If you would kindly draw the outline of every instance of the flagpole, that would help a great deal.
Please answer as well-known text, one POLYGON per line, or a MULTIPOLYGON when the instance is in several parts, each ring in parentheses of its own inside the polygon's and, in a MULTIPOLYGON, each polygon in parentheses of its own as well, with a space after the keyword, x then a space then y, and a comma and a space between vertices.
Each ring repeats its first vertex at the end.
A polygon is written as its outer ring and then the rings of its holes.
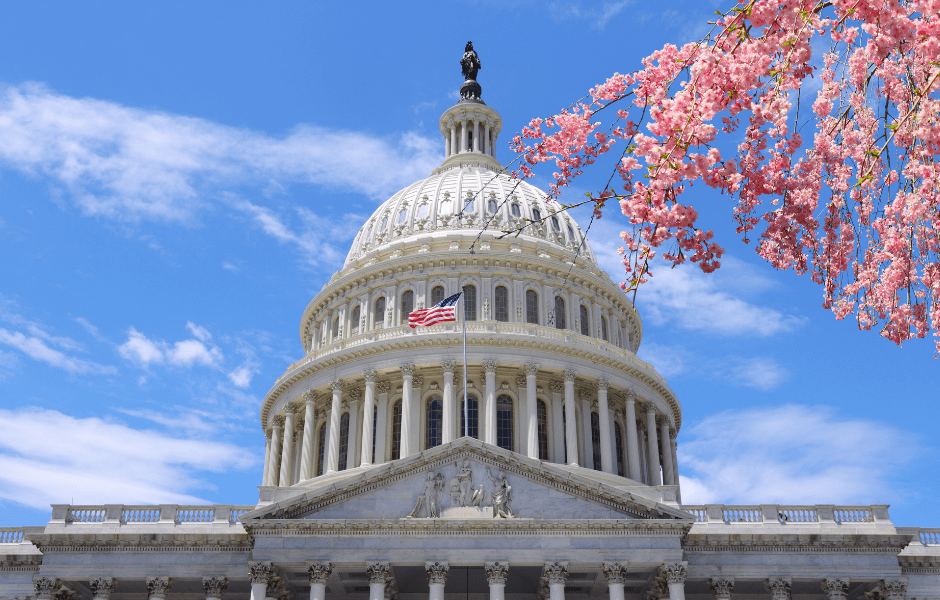
POLYGON ((466 336, 466 323, 465 298, 464 300, 462 313, 463 331, 463 347, 464 369, 464 420, 465 424, 464 431, 464 436, 469 436, 469 403, 467 377, 468 366, 467 361, 466 336))

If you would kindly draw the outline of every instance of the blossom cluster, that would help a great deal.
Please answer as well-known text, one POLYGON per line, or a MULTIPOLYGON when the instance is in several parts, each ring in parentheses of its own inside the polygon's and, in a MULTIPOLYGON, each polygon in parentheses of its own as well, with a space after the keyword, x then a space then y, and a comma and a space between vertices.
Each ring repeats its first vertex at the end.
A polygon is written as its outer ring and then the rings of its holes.
POLYGON ((634 73, 616 74, 559 114, 534 120, 513 139, 513 148, 525 160, 513 175, 528 178, 538 164, 552 161, 557 169, 549 194, 554 200, 590 165, 619 145, 624 149, 612 163, 620 182, 590 196, 597 217, 615 199, 629 226, 623 233, 624 290, 634 290, 650 276, 649 262, 658 253, 673 265, 689 260, 708 273, 719 267, 723 249, 713 241, 714 233, 697 226, 698 214, 681 196, 697 181, 733 198, 733 220, 746 243, 756 236, 756 251, 775 267, 807 274, 823 288, 823 305, 841 319, 853 314, 862 329, 880 326, 882 335, 898 343, 931 334, 940 337, 940 238, 940 0, 741 0, 730 10, 720 15, 708 36, 697 43, 658 49, 634 73), (723 156, 716 145, 720 135, 738 142, 735 156, 723 156), (811 76, 823 82, 814 97, 807 99, 811 76))

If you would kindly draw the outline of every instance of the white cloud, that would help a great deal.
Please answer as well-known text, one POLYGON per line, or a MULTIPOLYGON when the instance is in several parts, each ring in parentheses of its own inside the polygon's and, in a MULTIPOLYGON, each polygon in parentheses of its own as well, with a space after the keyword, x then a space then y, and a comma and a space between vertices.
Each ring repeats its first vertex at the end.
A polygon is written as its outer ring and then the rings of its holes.
POLYGON ((88 320, 82 317, 75 317, 74 321, 81 325, 93 338, 100 342, 108 342, 108 340, 102 335, 97 327, 88 320))
MULTIPOLYGON (((0 343, 16 349, 33 359, 47 364, 53 367, 60 368, 72 374, 113 374, 117 372, 113 366, 102 365, 89 361, 70 356, 47 345, 44 339, 49 339, 48 334, 39 337, 27 336, 20 332, 0 328, 0 343)), ((68 338, 51 338, 55 341, 68 338)), ((38 333, 42 332, 31 328, 29 329, 38 333)))
POLYGON ((243 389, 249 387, 254 376, 260 372, 260 365, 252 359, 248 359, 228 374, 228 378, 235 386, 243 389))
POLYGON ((127 341, 117 349, 122 357, 146 369, 152 364, 162 364, 166 363, 177 366, 190 367, 197 364, 212 367, 219 365, 223 360, 223 355, 220 349, 211 343, 207 346, 203 341, 211 340, 211 334, 204 328, 189 322, 186 326, 194 336, 202 338, 179 341, 171 346, 162 340, 151 340, 133 327, 129 329, 127 341))
POLYGON ((0 499, 38 508, 46 508, 52 503, 100 504, 105 503, 203 503, 203 499, 190 492, 211 487, 198 471, 223 472, 253 468, 258 460, 249 450, 231 444, 170 437, 154 431, 133 429, 125 425, 96 418, 77 418, 52 410, 30 407, 14 411, 0 409, 0 427, 5 433, 0 438, 0 499))
POLYGON ((647 342, 642 344, 637 357, 652 364, 659 374, 667 378, 681 375, 701 380, 722 381, 738 387, 747 387, 764 391, 775 389, 789 378, 790 372, 774 358, 766 356, 749 356, 745 357, 729 354, 703 356, 684 346, 659 344, 647 342))
POLYGON ((288 136, 277 138, 200 119, 122 106, 113 102, 59 95, 36 83, 0 88, 0 164, 31 174, 44 174, 69 191, 71 197, 84 213, 125 221, 149 220, 186 223, 191 221, 201 208, 225 187, 245 184, 275 187, 296 181, 341 188, 385 200, 392 192, 425 176, 441 162, 440 143, 408 132, 395 142, 359 132, 333 130, 311 125, 299 125, 288 136))
POLYGON ((923 450, 911 435, 880 422, 849 418, 826 406, 786 405, 767 408, 728 411, 713 415, 683 430, 679 440, 679 462, 682 473, 681 482, 684 504, 723 503, 778 503, 811 504, 819 502, 853 504, 884 502, 886 493, 903 494, 903 479, 899 470, 923 450))
POLYGON ((582 20, 589 21, 593 29, 603 30, 607 23, 634 2, 630 0, 622 0, 617 2, 605 2, 599 5, 592 4, 587 9, 579 3, 569 2, 552 2, 549 6, 549 11, 553 20, 557 22, 573 20, 582 20))

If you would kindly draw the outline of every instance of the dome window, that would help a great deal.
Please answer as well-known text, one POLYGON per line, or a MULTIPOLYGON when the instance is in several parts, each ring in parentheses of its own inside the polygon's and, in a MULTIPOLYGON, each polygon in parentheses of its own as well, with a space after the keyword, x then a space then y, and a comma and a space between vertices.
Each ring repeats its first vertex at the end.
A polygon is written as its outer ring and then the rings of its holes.
POLYGON ((569 225, 568 224, 567 228, 569 239, 573 241, 575 238, 573 228, 569 225))
POLYGON ((367 241, 371 233, 373 223, 371 222, 366 226, 362 240, 363 241, 367 241))
POLYGON ((533 210, 533 220, 536 224, 540 222, 541 220, 541 214, 539 209, 535 208, 533 210))
POLYGON ((508 307, 509 303, 508 298, 508 288, 504 286, 497 286, 495 290, 495 321, 508 322, 509 320, 509 312, 508 307))
POLYGON ((401 301, 401 320, 402 324, 408 324, 408 317, 414 309, 414 292, 411 290, 407 290, 402 294, 401 301))
POLYGON ((497 201, 493 198, 491 197, 488 202, 488 211, 490 214, 494 214, 497 212, 498 206, 497 201))
POLYGON ((418 212, 418 217, 422 219, 427 217, 428 213, 428 206, 427 204, 423 204, 419 207, 418 212))
POLYGON ((447 215, 452 214, 451 203, 449 196, 446 193, 444 198, 440 204, 440 210, 441 214, 447 215))
POLYGON ((407 209, 403 208, 400 212, 398 216, 398 224, 402 224, 405 222, 407 215, 407 209))
POLYGON ((387 228, 389 218, 387 214, 386 214, 383 219, 381 225, 381 229, 384 230, 387 228))
POLYGON ((520 207, 518 203, 513 203, 511 206, 511 212, 512 216, 517 218, 522 216, 521 215, 521 211, 520 207))
POLYGON ((431 295, 431 304, 432 306, 436 305, 444 300, 445 295, 445 291, 443 286, 438 285, 432 288, 431 295))
POLYGON ((555 231, 560 231, 560 224, 557 217, 556 216, 552 216, 551 218, 552 226, 555 231))

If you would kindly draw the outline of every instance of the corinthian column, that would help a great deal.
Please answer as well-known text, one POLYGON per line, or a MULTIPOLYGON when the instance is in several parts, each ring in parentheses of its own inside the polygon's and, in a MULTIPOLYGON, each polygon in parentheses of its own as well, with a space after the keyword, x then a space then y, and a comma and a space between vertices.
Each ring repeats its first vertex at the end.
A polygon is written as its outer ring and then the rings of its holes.
POLYGON ((411 430, 412 412, 412 392, 414 368, 414 364, 406 364, 401 367, 402 377, 403 377, 401 430, 400 441, 400 458, 405 458, 412 453, 412 434, 411 430))
POLYGON ((98 577, 90 580, 89 585, 93 596, 93 600, 109 600, 112 592, 115 590, 117 582, 115 578, 109 577, 98 577))
POLYGON ((625 414, 628 457, 628 475, 630 479, 639 482, 642 480, 642 472, 640 462, 640 455, 637 428, 635 407, 636 395, 631 389, 626 395, 625 404, 625 414))
POLYGON ((302 443, 300 477, 301 480, 307 480, 313 478, 313 464, 315 453, 314 447, 315 427, 315 402, 316 396, 311 390, 304 393, 305 405, 305 410, 304 425, 302 437, 302 443))
POLYGON ((386 585, 389 578, 390 566, 389 562, 377 562, 375 563, 367 563, 366 568, 370 583, 370 591, 369 600, 384 600, 386 585))
POLYGON ((338 470, 339 442, 340 436, 339 432, 341 412, 342 392, 343 382, 338 379, 330 383, 332 390, 332 398, 328 439, 329 444, 326 461, 327 467, 325 474, 336 472, 338 470))
POLYGON ((53 600, 54 597, 61 584, 60 580, 46 577, 42 577, 35 580, 34 585, 35 594, 34 597, 35 600, 53 600))
POLYGON ((568 562, 549 562, 544 564, 543 573, 547 580, 549 585, 549 600, 564 600, 565 594, 565 587, 567 576, 567 572, 568 562))
POLYGON ((607 393, 608 393, 609 381, 605 379, 600 379, 597 383, 598 401, 598 410, 600 434, 601 464, 601 470, 610 473, 616 473, 611 448, 611 431, 607 393))
POLYGON ((663 485, 660 472, 659 453, 656 429, 656 413, 654 405, 651 401, 647 406, 646 414, 647 418, 648 464, 649 462, 649 486, 655 486, 663 485))
POLYGON ((576 373, 572 370, 565 370, 563 374, 564 380, 565 398, 564 402, 565 414, 565 429, 566 449, 569 466, 578 466, 578 448, 576 422, 575 396, 574 385, 576 373))
POLYGON ((527 456, 535 459, 539 459, 538 446, 537 398, 536 379, 539 367, 539 364, 526 364, 525 369, 526 377, 527 417, 526 421, 527 425, 526 431, 527 437, 527 456))
POLYGON ((447 443, 455 440, 454 433, 456 429, 455 408, 454 385, 454 376, 456 365, 456 361, 442 361, 443 375, 443 395, 442 418, 442 443, 447 443))
POLYGON ((376 371, 371 369, 364 371, 365 387, 362 425, 361 466, 370 465, 372 460, 373 435, 375 406, 375 385, 376 371))
POLYGON ((377 384, 376 388, 378 395, 377 411, 375 433, 375 464, 383 463, 387 461, 387 438, 386 434, 387 426, 388 404, 388 396, 390 389, 390 384, 386 380, 377 384))
POLYGON ((272 418, 272 437, 270 458, 270 462, 268 470, 269 474, 269 480, 266 485, 273 486, 279 486, 278 461, 281 451, 281 436, 283 431, 284 417, 280 415, 277 415, 272 418))
POLYGON ((282 453, 279 480, 279 485, 285 487, 292 485, 293 465, 292 461, 294 444, 294 407, 289 403, 285 408, 285 423, 283 436, 282 453))
POLYGON ((312 562, 307 564, 307 568, 310 585, 310 600, 325 600, 325 594, 326 584, 333 568, 331 562, 312 562))
POLYGON ((349 415, 346 468, 349 469, 355 468, 355 453, 361 443, 359 438, 358 415, 358 411, 359 401, 361 397, 361 390, 357 388, 351 392, 348 399, 349 415))
POLYGON ((731 600, 731 595, 734 585, 734 578, 723 578, 719 577, 709 579, 709 586, 714 596, 715 600, 731 600))
POLYGON ((667 417, 663 416, 658 421, 660 428, 660 441, 663 460, 664 464, 662 469, 664 485, 676 485, 674 478, 674 473, 672 446, 669 421, 667 417))
POLYGON ((264 432, 265 434, 265 454, 263 468, 262 485, 267 486, 270 479, 270 474, 269 469, 271 453, 271 431, 268 430, 264 432))
POLYGON ((847 600, 847 594, 849 586, 849 580, 838 578, 826 578, 822 580, 821 585, 822 590, 827 596, 829 600, 847 600))
POLYGON ((489 584, 490 596, 490 600, 504 600, 504 590, 508 572, 508 563, 504 562, 486 562, 484 565, 485 573, 489 584))
POLYGON ((253 561, 248 563, 248 568, 251 585, 251 593, 250 600, 264 600, 266 596, 267 585, 273 574, 274 568, 272 563, 268 561, 262 562, 255 562, 253 561))
POLYGON ((791 578, 785 578, 777 577, 765 579, 765 588, 771 595, 771 600, 790 600, 791 578))
POLYGON ((609 600, 624 600, 624 586, 627 573, 627 569, 626 565, 616 562, 604 562, 602 566, 604 574, 608 584, 609 592, 609 600))
POLYGON ((203 577, 202 579, 206 600, 221 600, 223 593, 227 590, 228 582, 227 577, 203 577))
POLYGON ((687 574, 687 565, 684 563, 664 563, 660 568, 661 573, 665 578, 668 585, 669 595, 669 600, 685 600, 684 586, 687 574))
POLYGON ((152 577, 146 577, 145 581, 148 591, 148 600, 165 600, 167 591, 172 587, 172 582, 170 578, 165 576, 156 577, 150 576, 152 577))
POLYGON ((497 365, 496 361, 487 360, 483 362, 485 377, 485 398, 484 431, 483 440, 487 443, 493 445, 497 445, 496 402, 495 395, 495 378, 497 365))
POLYGON ((429 587, 429 600, 444 600, 444 589, 449 569, 449 563, 445 562, 435 562, 426 562, 426 570, 429 587))
POLYGON ((893 579, 889 580, 881 580, 879 586, 882 591, 882 597, 886 600, 904 600, 906 597, 907 583, 907 579, 893 579))

